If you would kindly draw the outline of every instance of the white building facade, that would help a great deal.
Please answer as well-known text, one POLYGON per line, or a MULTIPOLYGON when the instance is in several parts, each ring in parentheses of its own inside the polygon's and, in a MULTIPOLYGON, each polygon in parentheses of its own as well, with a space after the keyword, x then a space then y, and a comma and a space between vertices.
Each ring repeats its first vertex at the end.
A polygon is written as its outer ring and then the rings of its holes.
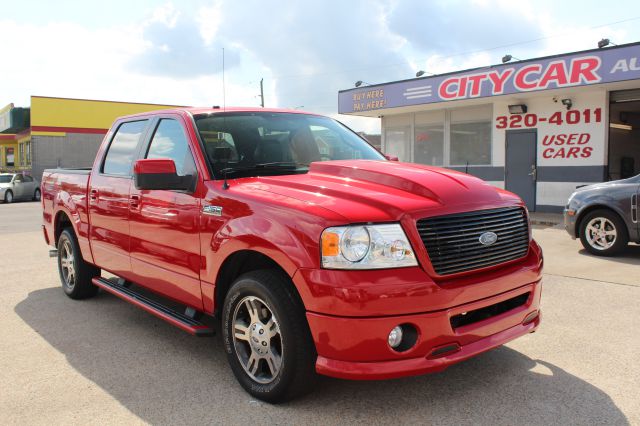
POLYGON ((560 212, 576 186, 629 177, 640 173, 640 42, 611 48, 580 52, 440 75, 350 89, 339 92, 339 113, 380 117, 382 126, 382 151, 403 161, 446 167, 475 175, 497 186, 513 191, 522 197, 531 211, 560 212))

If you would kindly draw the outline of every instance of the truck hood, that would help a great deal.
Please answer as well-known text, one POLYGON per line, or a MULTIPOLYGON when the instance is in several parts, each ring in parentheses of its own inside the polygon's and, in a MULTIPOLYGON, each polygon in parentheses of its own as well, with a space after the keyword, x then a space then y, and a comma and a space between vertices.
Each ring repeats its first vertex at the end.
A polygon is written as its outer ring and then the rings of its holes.
POLYGON ((445 205, 448 211, 471 209, 492 208, 501 205, 512 205, 522 203, 518 197, 470 175, 446 169, 415 164, 386 161, 364 160, 350 160, 346 161, 329 161, 312 163, 307 174, 266 177, 260 177, 246 184, 251 191, 260 190, 296 199, 328 209, 344 217, 351 222, 398 221, 406 213, 421 211, 441 210, 445 205))

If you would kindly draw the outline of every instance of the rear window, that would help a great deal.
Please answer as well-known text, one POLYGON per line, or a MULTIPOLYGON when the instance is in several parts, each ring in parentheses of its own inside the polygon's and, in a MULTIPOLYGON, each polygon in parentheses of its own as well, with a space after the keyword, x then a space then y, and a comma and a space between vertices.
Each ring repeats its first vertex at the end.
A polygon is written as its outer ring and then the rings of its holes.
POLYGON ((147 120, 128 122, 122 124, 118 129, 112 140, 105 158, 102 172, 106 174, 122 176, 130 176, 133 162, 135 157, 138 144, 147 125, 147 120))

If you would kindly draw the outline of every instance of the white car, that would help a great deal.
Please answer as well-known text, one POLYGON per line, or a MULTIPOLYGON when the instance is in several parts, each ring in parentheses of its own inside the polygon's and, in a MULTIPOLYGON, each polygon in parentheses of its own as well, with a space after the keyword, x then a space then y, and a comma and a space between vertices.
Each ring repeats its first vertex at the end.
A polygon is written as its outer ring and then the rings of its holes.
POLYGON ((32 177, 21 173, 0 173, 0 200, 2 200, 6 203, 11 203, 16 200, 34 200, 39 201, 41 196, 40 185, 38 181, 32 177))

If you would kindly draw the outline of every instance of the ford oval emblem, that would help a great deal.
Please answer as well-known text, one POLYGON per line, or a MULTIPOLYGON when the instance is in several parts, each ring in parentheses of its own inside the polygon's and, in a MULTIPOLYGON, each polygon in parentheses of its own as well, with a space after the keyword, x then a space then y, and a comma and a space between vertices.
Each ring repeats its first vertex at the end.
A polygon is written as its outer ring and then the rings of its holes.
POLYGON ((497 241, 498 237, 496 233, 492 232, 486 232, 481 235, 480 234, 479 241, 480 243, 485 246, 489 246, 493 244, 497 241))

